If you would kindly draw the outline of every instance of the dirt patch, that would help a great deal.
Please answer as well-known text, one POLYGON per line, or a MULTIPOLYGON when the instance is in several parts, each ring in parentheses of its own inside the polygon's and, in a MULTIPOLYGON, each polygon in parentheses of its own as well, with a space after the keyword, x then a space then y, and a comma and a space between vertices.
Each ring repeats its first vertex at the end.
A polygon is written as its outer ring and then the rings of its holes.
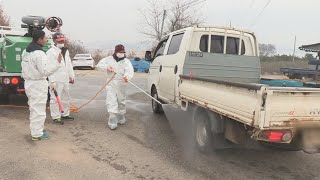
POLYGON ((46 143, 45 147, 41 146, 41 151, 39 150, 38 156, 41 156, 47 159, 57 162, 72 162, 76 160, 77 158, 76 153, 75 155, 74 150, 70 150, 70 144, 68 144, 60 142, 57 144, 50 142, 49 142, 50 140, 49 139, 46 143))

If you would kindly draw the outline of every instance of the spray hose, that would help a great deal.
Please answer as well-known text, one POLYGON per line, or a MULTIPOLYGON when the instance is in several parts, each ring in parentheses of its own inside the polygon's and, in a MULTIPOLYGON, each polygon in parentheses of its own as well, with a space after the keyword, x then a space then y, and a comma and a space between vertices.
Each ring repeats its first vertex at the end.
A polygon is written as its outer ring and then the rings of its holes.
POLYGON ((71 112, 75 112, 76 113, 80 111, 80 109, 84 107, 94 100, 109 84, 114 78, 116 74, 115 72, 113 75, 103 87, 98 91, 96 95, 87 102, 80 106, 81 107, 74 106, 76 105, 71 104, 70 109, 71 112))
MULTIPOLYGON (((106 86, 113 80, 116 75, 122 78, 125 78, 119 74, 115 72, 112 73, 114 73, 110 80, 106 83, 96 95, 86 103, 79 107, 79 108, 74 105, 71 104, 70 110, 71 112, 75 112, 75 113, 79 112, 81 108, 82 108, 88 104, 97 97, 106 86)), ((151 96, 146 92, 136 85, 130 81, 128 79, 128 83, 129 83, 136 88, 149 97, 161 105, 163 105, 160 101, 151 96)))
MULTIPOLYGON (((97 92, 95 96, 90 99, 90 100, 79 107, 76 106, 72 104, 70 104, 70 109, 69 107, 70 112, 78 113, 80 110, 81 109, 90 103, 106 88, 114 78, 117 75, 120 77, 125 78, 119 74, 118 74, 115 71, 113 75, 110 79, 109 79, 107 83, 97 92)), ((156 99, 140 88, 136 85, 130 81, 128 81, 130 84, 139 90, 152 99, 161 105, 164 105, 157 99, 156 99)), ((28 108, 28 106, 23 106, 5 105, 0 105, 0 107, 7 107, 24 108, 28 108)))
MULTIPOLYGON (((128 79, 128 83, 129 83, 136 88, 149 97, 161 105, 163 105, 160 101, 156 99, 146 92, 136 85, 130 81, 128 79)), ((115 73, 117 75, 122 78, 125 78, 119 74, 115 73)))

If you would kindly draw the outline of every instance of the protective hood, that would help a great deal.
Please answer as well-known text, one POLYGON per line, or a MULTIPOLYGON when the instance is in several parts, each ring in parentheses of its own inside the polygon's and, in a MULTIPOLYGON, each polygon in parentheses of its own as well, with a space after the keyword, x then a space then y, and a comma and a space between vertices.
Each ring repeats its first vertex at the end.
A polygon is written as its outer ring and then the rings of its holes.
POLYGON ((39 50, 43 51, 42 46, 41 46, 38 44, 34 42, 30 43, 28 47, 27 46, 26 50, 28 53, 33 52, 37 50, 39 50))

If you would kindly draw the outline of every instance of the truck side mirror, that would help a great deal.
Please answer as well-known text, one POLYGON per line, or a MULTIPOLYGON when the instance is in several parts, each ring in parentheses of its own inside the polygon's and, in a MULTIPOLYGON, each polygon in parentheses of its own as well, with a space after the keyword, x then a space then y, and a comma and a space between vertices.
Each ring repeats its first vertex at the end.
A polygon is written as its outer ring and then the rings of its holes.
POLYGON ((147 61, 151 61, 152 62, 153 61, 152 56, 152 55, 151 51, 146 51, 145 54, 145 60, 147 61))

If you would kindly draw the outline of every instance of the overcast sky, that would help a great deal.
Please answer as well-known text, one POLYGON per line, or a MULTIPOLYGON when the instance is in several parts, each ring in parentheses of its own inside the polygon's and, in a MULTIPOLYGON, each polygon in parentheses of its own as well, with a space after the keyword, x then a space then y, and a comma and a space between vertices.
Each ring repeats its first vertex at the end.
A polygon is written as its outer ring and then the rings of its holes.
MULTIPOLYGON (((138 25, 140 21, 138 9, 143 9, 146 5, 146 0, 85 0, 81 1, 69 0, 2 0, 2 4, 8 14, 16 25, 20 25, 20 20, 23 15, 60 16, 64 21, 63 32, 75 39, 81 40, 86 44, 106 42, 106 44, 120 42, 138 46, 145 37, 139 34, 138 25)), ((236 27, 245 28, 255 32, 260 43, 266 43, 275 44, 279 53, 292 54, 293 50, 294 36, 297 35, 297 46, 307 44, 320 42, 320 24, 318 20, 320 16, 319 12, 320 4, 320 0, 272 0, 261 16, 256 18, 268 1, 269 0, 207 0, 199 11, 202 11, 206 24, 213 25, 229 25, 231 20, 232 26, 236 27)), ((297 50, 299 55, 303 55, 305 53, 297 50)))

